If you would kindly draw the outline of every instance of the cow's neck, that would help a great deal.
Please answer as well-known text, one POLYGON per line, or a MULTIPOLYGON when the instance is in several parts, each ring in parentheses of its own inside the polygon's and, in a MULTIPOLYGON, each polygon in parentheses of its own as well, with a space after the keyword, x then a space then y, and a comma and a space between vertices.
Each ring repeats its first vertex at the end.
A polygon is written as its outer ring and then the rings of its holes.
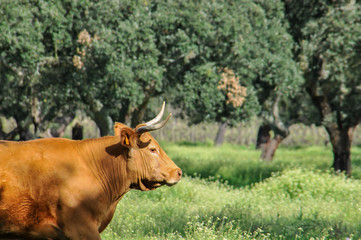
POLYGON ((119 137, 108 136, 100 138, 86 140, 79 142, 81 150, 84 151, 86 157, 85 161, 87 161, 89 167, 99 182, 102 188, 107 201, 111 204, 116 201, 128 191, 130 190, 130 182, 127 175, 126 166, 126 158, 128 153, 126 149, 119 144, 119 137))

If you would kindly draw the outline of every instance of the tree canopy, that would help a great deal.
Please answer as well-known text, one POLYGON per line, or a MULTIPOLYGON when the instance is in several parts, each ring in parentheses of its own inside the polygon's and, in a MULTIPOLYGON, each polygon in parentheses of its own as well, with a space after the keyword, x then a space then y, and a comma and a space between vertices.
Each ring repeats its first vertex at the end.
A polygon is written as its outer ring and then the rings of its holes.
POLYGON ((27 126, 32 123, 41 126, 60 114, 73 114, 74 109, 81 109, 95 120, 103 135, 108 134, 112 121, 131 121, 134 126, 141 121, 150 98, 168 92, 175 106, 185 109, 193 122, 208 121, 228 122, 231 126, 242 120, 247 120, 258 112, 261 105, 278 92, 288 95, 298 82, 296 65, 290 57, 291 38, 286 31, 286 23, 282 21, 283 7, 281 1, 273 1, 271 5, 266 1, 198 1, 110 1, 95 2, 86 0, 82 1, 63 1, 52 4, 42 0, 32 2, 12 1, 1 6, 3 37, 0 44, 2 52, 1 63, 1 71, 4 75, 3 91, 9 91, 12 85, 15 93, 7 97, 22 96, 15 101, 3 100, 1 106, 2 111, 7 118, 16 115, 8 109, 33 120, 27 122, 27 126), (246 100, 242 106, 227 104, 227 91, 218 88, 224 69, 230 69, 239 81, 240 86, 247 88, 246 100), (23 8, 20 17, 16 12, 23 8))
POLYGON ((9 135, 20 134, 20 139, 26 139, 29 134, 28 128, 32 123, 35 128, 41 127, 46 128, 47 122, 51 120, 61 112, 67 112, 70 108, 68 104, 62 105, 65 99, 70 97, 69 93, 71 86, 61 80, 58 76, 57 72, 61 72, 69 74, 56 52, 64 53, 60 47, 54 48, 58 42, 65 41, 61 28, 56 28, 55 24, 63 25, 59 22, 65 21, 62 15, 57 13, 56 6, 49 6, 44 2, 41 1, 36 4, 25 2, 20 3, 16 1, 4 1, 0 7, 0 29, 1 33, 0 38, 0 71, 1 75, 0 82, 1 86, 0 91, 0 111, 2 116, 9 117, 13 117, 16 121, 18 127, 9 135), (57 33, 50 31, 56 29, 57 33), (57 22, 53 20, 57 18, 57 22))
POLYGON ((302 81, 298 67, 294 60, 292 51, 293 43, 291 35, 287 31, 287 22, 283 20, 284 14, 282 1, 244 1, 234 2, 223 1, 211 2, 200 2, 198 7, 191 7, 195 13, 185 16, 182 25, 186 36, 190 36, 187 40, 189 46, 198 46, 200 42, 202 47, 189 50, 184 56, 192 56, 192 59, 185 61, 184 74, 175 75, 182 78, 176 88, 176 102, 186 109, 191 122, 209 121, 226 122, 230 125, 249 120, 251 116, 258 114, 262 108, 264 114, 269 113, 268 105, 272 104, 279 94, 286 98, 294 93, 300 88, 302 81), (230 69, 239 80, 240 84, 247 89, 246 99, 242 106, 235 107, 227 103, 227 93, 216 91, 225 69, 230 69), (195 17, 202 23, 201 28, 194 28, 195 17), (207 16, 208 11, 212 13, 207 16))
POLYGON ((4 134, 0 126, 0 137, 11 139, 18 135, 20 139, 32 138, 49 127, 49 123, 64 117, 74 118, 76 109, 83 111, 96 122, 102 135, 110 134, 112 121, 126 122, 135 125, 141 122, 152 98, 158 97, 170 100, 175 108, 179 108, 191 123, 206 122, 217 122, 231 126, 257 115, 263 118, 281 138, 287 137, 289 125, 297 121, 323 124, 329 133, 335 155, 334 169, 350 172, 349 150, 351 146, 352 132, 361 119, 358 103, 360 99, 361 47, 360 1, 309 0, 305 1, 287 0, 197 1, 155 0, 151 1, 109 0, 95 2, 90 0, 74 1, 69 0, 50 2, 45 0, 23 1, 3 0, 0 6, 0 115, 15 119, 17 127, 14 131, 4 134), (34 133, 28 130, 34 125, 34 133))

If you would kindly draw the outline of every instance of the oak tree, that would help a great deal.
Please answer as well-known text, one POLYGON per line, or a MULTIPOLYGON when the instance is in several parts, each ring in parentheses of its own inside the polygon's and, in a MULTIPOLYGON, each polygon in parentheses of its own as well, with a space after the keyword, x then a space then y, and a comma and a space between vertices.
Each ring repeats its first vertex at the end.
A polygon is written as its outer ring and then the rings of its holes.
POLYGON ((361 4, 357 1, 345 1, 341 0, 331 1, 319 0, 299 1, 285 0, 287 17, 291 26, 290 31, 298 45, 294 52, 302 69, 305 80, 305 88, 317 109, 322 120, 322 124, 328 133, 332 147, 334 156, 333 167, 335 171, 341 171, 351 176, 351 158, 350 153, 353 131, 361 120, 361 112, 358 107, 361 99, 361 60, 360 56, 361 50, 361 4))

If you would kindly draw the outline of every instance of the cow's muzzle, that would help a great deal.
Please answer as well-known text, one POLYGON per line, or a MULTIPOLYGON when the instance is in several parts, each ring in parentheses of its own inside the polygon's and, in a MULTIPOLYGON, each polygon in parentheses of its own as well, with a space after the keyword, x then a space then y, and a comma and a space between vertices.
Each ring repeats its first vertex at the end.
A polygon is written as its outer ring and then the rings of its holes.
POLYGON ((178 168, 174 170, 170 173, 169 178, 166 182, 167 186, 172 186, 176 184, 181 180, 182 176, 182 170, 179 168, 178 168))

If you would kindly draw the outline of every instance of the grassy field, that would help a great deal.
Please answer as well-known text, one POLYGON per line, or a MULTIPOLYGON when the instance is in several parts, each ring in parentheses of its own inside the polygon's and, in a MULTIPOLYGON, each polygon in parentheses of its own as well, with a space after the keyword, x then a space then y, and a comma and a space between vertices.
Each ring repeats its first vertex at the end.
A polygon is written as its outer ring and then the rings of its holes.
POLYGON ((251 148, 227 145, 217 148, 205 145, 179 144, 162 145, 172 159, 182 168, 186 175, 180 183, 171 188, 163 187, 155 191, 147 192, 131 191, 120 202, 112 222, 102 235, 102 239, 295 239, 361 239, 361 187, 360 177, 361 148, 354 148, 352 153, 355 177, 351 179, 331 173, 332 154, 330 150, 324 147, 310 147, 278 150, 273 163, 264 163, 259 161, 259 152, 251 148))

